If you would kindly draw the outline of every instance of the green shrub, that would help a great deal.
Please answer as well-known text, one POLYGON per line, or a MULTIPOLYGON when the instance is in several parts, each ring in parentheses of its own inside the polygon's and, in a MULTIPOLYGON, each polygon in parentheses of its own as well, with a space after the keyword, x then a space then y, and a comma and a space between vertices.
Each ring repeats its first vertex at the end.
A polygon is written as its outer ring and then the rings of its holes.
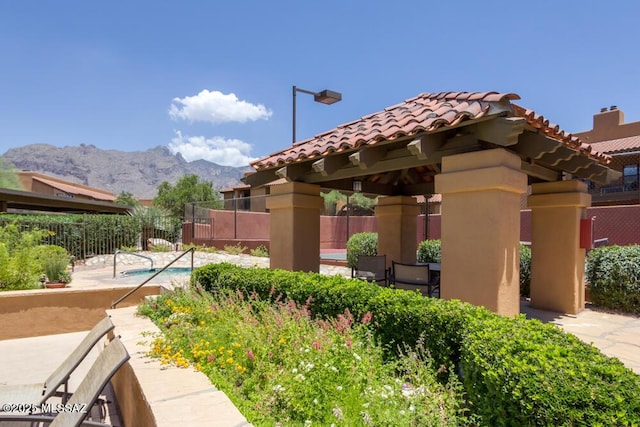
POLYGON ((587 259, 586 274, 586 281, 590 284, 591 299, 593 303, 599 306, 611 309, 619 310, 640 315, 640 246, 636 245, 630 246, 613 246, 601 247, 590 251, 587 259))
POLYGON ((41 230, 21 231, 19 227, 15 224, 7 224, 0 227, 0 290, 11 290, 30 289, 39 287, 39 277, 44 272, 42 262, 38 259, 34 250, 48 234, 45 230, 41 230))
POLYGON ((372 322, 377 339, 389 349, 396 349, 403 344, 414 345, 421 336, 440 372, 456 372, 465 387, 469 409, 473 415, 481 417, 481 425, 640 425, 640 378, 615 359, 607 358, 594 347, 584 343, 555 326, 527 320, 522 316, 515 319, 503 317, 466 303, 422 297, 419 293, 391 289, 342 277, 256 268, 247 269, 224 263, 207 265, 194 271, 192 281, 213 292, 224 287, 257 293, 261 298, 273 300, 280 297, 293 300, 301 304, 307 302, 312 313, 319 316, 336 316, 348 309, 357 319, 369 311, 373 314, 372 322))
POLYGON ((357 233, 352 235, 347 242, 347 265, 352 268, 356 268, 357 257, 361 255, 373 256, 377 255, 377 249, 378 237, 377 233, 369 232, 364 232, 362 233, 357 233))
POLYGON ((530 297, 531 270, 531 250, 529 246, 524 245, 520 245, 520 295, 524 297, 530 297))
POLYGON ((34 249, 34 254, 41 263, 43 267, 43 270, 49 282, 61 282, 70 283, 70 274, 68 274, 67 268, 71 260, 67 250, 61 247, 53 245, 40 245, 34 249))
POLYGON ((421 263, 441 263, 441 240, 425 240, 420 243, 418 247, 417 261, 421 263))

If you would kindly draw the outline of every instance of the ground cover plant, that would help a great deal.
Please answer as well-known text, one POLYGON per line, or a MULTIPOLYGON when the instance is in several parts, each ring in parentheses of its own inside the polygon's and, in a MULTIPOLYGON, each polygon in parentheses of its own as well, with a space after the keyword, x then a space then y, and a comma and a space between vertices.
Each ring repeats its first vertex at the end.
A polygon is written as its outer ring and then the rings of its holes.
POLYGON ((191 364, 209 376, 213 383, 227 394, 254 425, 321 426, 433 426, 460 425, 469 422, 462 414, 460 386, 453 374, 441 384, 422 341, 416 347, 400 347, 400 357, 385 361, 382 347, 376 343, 371 328, 372 316, 368 312, 361 318, 355 318, 347 311, 333 318, 313 319, 308 305, 276 298, 273 302, 262 300, 256 294, 239 291, 222 291, 213 295, 177 290, 143 306, 141 312, 149 316, 160 326, 165 334, 154 340, 152 354, 164 362, 186 367, 191 364))
POLYGON ((503 425, 578 426, 640 425, 640 378, 616 359, 607 357, 594 347, 552 325, 522 317, 508 318, 462 302, 423 297, 419 293, 385 288, 366 282, 335 276, 259 268, 245 268, 223 263, 207 265, 194 271, 191 280, 213 293, 226 289, 254 292, 266 300, 280 294, 303 305, 308 300, 311 313, 322 318, 338 315, 348 309, 356 319, 370 311, 375 319, 371 325, 375 338, 389 350, 421 340, 433 359, 432 366, 440 372, 454 372, 464 385, 467 408, 475 418, 476 425, 499 426, 503 425))

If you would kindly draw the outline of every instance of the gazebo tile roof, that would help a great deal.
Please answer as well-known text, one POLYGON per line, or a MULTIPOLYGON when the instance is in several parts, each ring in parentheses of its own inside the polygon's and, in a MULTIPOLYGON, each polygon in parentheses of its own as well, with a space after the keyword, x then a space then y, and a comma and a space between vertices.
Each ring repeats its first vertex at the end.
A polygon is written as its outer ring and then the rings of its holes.
POLYGON ((603 164, 609 163, 610 157, 592 149, 589 145, 581 143, 579 139, 561 129, 536 112, 511 103, 510 101, 521 99, 517 94, 492 92, 441 92, 436 94, 425 93, 386 108, 382 111, 364 116, 359 119, 340 125, 333 129, 297 143, 281 151, 252 162, 253 168, 260 170, 337 152, 356 149, 364 145, 372 145, 384 141, 390 141, 424 132, 434 131, 440 128, 456 126, 463 122, 480 119, 488 115, 501 114, 508 112, 511 116, 524 118, 527 124, 550 138, 557 140, 569 147, 597 160, 603 164))

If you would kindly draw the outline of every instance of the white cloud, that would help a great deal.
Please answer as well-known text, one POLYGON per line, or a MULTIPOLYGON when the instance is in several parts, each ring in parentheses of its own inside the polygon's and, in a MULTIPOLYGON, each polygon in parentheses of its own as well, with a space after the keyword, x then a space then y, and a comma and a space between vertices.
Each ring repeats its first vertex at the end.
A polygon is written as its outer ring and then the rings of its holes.
POLYGON ((273 113, 261 104, 253 104, 247 101, 239 100, 234 93, 224 94, 218 91, 209 91, 206 89, 194 96, 189 96, 182 98, 174 98, 170 107, 169 112, 170 117, 175 120, 182 119, 190 122, 201 121, 216 124, 228 122, 238 122, 243 123, 249 121, 255 121, 261 119, 268 119, 273 113))
POLYGON ((211 138, 206 138, 202 136, 183 136, 180 131, 176 131, 176 135, 168 145, 169 150, 174 154, 179 152, 187 161, 192 161, 200 159, 204 159, 221 165, 232 166, 246 166, 252 161, 258 159, 250 155, 251 145, 241 140, 235 139, 226 139, 217 135, 211 138))

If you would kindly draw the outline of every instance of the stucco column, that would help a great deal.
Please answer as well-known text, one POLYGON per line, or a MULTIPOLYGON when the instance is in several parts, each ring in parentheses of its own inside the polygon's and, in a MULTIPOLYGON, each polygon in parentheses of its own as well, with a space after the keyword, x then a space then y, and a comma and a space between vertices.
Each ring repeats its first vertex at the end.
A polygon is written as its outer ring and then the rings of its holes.
POLYGON ((435 177, 435 191, 442 194, 441 229, 442 250, 441 279, 441 297, 447 299, 457 299, 486 307, 502 315, 513 316, 520 313, 519 272, 520 201, 527 188, 527 176, 520 169, 521 161, 518 156, 503 149, 495 149, 443 157, 442 173, 435 177))
POLYGON ((416 239, 417 231, 417 220, 419 212, 419 208, 416 197, 400 196, 380 197, 374 212, 377 220, 378 236, 378 254, 386 256, 388 267, 390 267, 392 261, 407 263, 415 263, 416 259, 417 243, 416 239))
POLYGON ((308 271, 319 272, 320 246, 320 209, 323 204, 319 186, 305 183, 290 182, 271 187, 271 194, 266 201, 266 206, 270 211, 270 267, 296 271, 308 271))
POLYGON ((588 193, 586 183, 573 180, 536 184, 532 184, 532 193, 528 198, 528 205, 532 210, 532 242, 531 281, 531 306, 542 309, 574 314, 584 310, 584 271, 586 250, 580 247, 580 220, 586 216, 586 208, 591 205, 591 197, 588 193))

